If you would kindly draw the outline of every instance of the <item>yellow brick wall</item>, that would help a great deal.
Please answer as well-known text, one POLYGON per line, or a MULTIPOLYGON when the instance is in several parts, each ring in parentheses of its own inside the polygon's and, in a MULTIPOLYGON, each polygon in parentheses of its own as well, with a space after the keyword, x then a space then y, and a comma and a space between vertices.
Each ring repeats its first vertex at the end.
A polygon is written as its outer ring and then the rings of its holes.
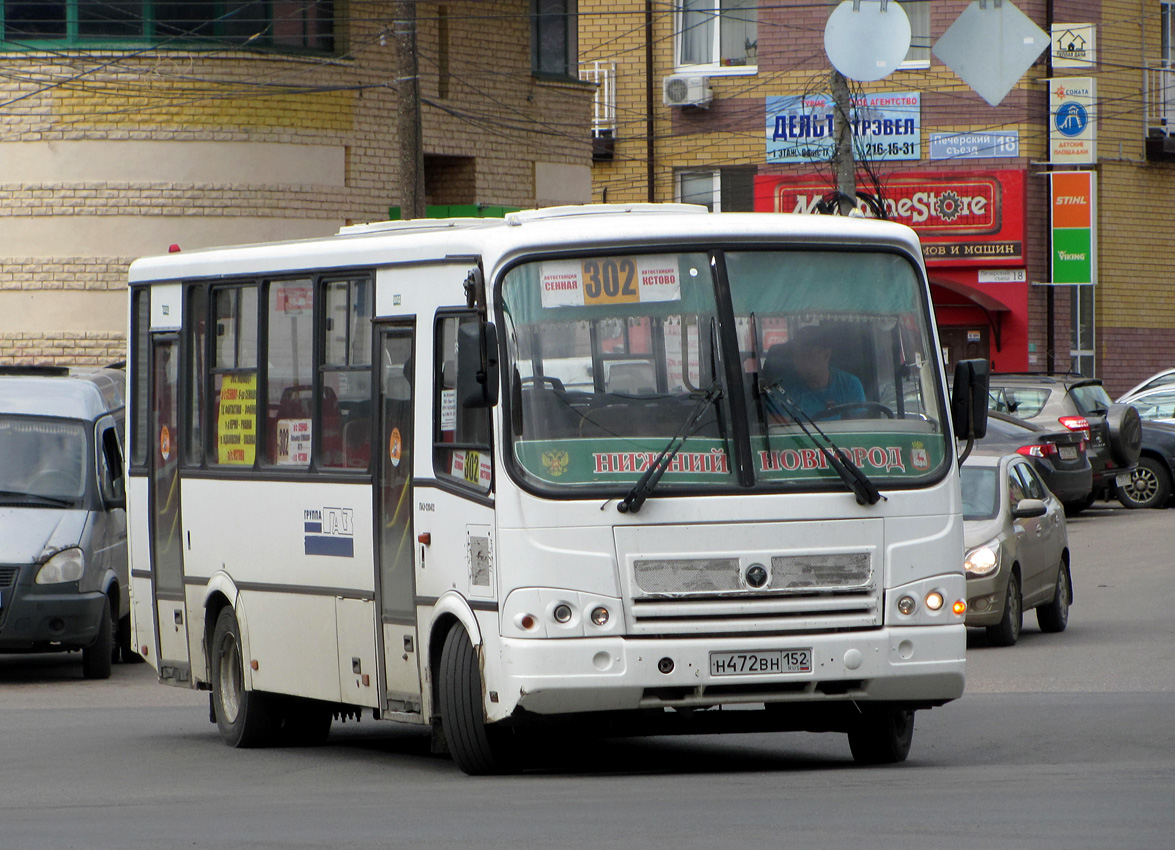
MULTIPOLYGON (((43 219, 61 223, 61 256, 29 256, 13 243, 0 256, 0 311, 6 291, 124 289, 128 256, 76 257, 70 249, 69 222, 96 216, 170 217, 180 221, 218 217, 336 222, 382 220, 400 200, 396 127, 395 53, 390 2, 365 6, 362 14, 335 28, 345 52, 331 58, 243 52, 127 51, 3 54, 6 74, 0 85, 6 106, 3 142, 50 145, 62 141, 255 142, 345 148, 346 176, 343 186, 321 186, 312 174, 291 185, 146 179, 111 182, 104 179, 22 183, 0 176, 0 237, 6 224, 43 219)), ((417 6, 425 154, 476 158, 472 185, 460 187, 461 199, 444 197, 444 187, 434 187, 428 201, 441 204, 472 200, 485 204, 526 207, 535 205, 534 163, 590 165, 590 88, 583 83, 538 80, 531 73, 529 0, 420 0, 417 6), (441 8, 447 13, 448 47, 437 43, 441 8), (443 50, 450 70, 444 93, 437 75, 443 50)), ((111 341, 78 331, 65 340, 59 330, 45 327, 0 337, 0 362, 105 362, 111 355, 111 341)), ((175 241, 184 243, 181 222, 175 241)), ((246 229, 238 241, 251 240, 246 229)))

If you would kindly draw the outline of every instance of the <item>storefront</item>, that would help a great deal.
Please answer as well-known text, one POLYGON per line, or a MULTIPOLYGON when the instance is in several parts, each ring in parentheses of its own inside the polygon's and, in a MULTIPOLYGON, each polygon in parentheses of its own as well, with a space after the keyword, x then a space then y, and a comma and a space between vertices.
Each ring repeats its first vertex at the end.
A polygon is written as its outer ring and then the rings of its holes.
MULTIPOLYGON (((1025 266, 1025 173, 1020 170, 907 172, 887 178, 883 198, 877 200, 866 186, 859 186, 861 211, 872 218, 882 206, 888 219, 911 226, 921 237, 946 363, 965 358, 989 359, 995 371, 1025 371, 1028 367, 1028 278, 1025 266)), ((760 211, 815 213, 827 195, 827 178, 760 175, 755 178, 755 210, 760 211)))

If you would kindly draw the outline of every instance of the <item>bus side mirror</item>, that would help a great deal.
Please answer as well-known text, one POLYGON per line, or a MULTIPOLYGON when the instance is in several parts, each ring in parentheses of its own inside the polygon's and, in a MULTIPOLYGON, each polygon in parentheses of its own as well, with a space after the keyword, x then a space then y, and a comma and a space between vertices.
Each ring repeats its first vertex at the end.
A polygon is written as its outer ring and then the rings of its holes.
POLYGON ((499 386, 498 351, 496 329, 491 322, 462 323, 458 328, 457 345, 457 405, 464 409, 493 407, 498 403, 499 386))
POLYGON ((959 360, 955 366, 954 379, 951 401, 951 408, 955 437, 961 440, 972 440, 984 437, 987 429, 988 409, 988 393, 990 380, 990 364, 985 360, 979 359, 959 360))

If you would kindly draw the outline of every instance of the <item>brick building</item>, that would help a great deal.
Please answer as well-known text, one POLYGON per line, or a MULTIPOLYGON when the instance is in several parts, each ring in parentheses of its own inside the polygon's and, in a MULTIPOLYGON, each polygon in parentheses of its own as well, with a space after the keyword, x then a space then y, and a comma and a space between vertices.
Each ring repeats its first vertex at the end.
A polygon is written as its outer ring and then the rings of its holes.
MULTIPOLYGON (((1175 142, 1169 133, 1175 105, 1175 3, 1158 0, 1085 1, 1005 0, 1003 13, 1022 15, 1046 35, 1003 97, 979 94, 937 55, 949 29, 971 5, 967 2, 901 2, 912 29, 911 47, 891 74, 875 82, 849 84, 863 129, 857 136, 857 186, 923 235, 937 316, 948 357, 987 356, 999 370, 1067 370, 1071 365, 1104 378, 1112 395, 1175 361, 1175 142), (1054 242, 1050 172, 1092 172, 1092 246, 1077 252, 1054 242), (1085 80, 1092 80, 1087 122, 1096 134, 1086 162, 1061 162, 1056 121, 1085 80), (1061 259, 1089 255, 1088 286, 1052 285, 1080 279, 1053 262, 1055 247, 1061 259)), ((593 193, 594 201, 677 200, 702 202, 721 210, 811 211, 836 187, 822 115, 831 112, 830 67, 824 45, 825 24, 837 3, 760 3, 755 0, 683 0, 651 5, 630 0, 579 0, 581 73, 601 83, 595 115, 593 193)), ((1017 51, 968 35, 979 47, 977 62, 994 56, 996 72, 1013 66, 1017 51)), ((996 14, 997 3, 986 3, 984 14, 996 14)), ((990 73, 971 83, 991 85, 990 73)))
MULTIPOLYGON (((58 0, 37 4, 4 1, 0 137, 0 364, 95 364, 124 359, 125 268, 136 256, 222 244, 290 239, 328 234, 348 223, 383 219, 400 203, 393 3, 348 4, 318 0, 243 5, 218 18, 219 4, 107 4, 84 0, 58 0)), ((535 0, 420 0, 416 5, 427 203, 521 207, 590 200, 589 119, 592 89, 575 78, 575 32, 558 4, 545 3, 534 17, 535 0)))

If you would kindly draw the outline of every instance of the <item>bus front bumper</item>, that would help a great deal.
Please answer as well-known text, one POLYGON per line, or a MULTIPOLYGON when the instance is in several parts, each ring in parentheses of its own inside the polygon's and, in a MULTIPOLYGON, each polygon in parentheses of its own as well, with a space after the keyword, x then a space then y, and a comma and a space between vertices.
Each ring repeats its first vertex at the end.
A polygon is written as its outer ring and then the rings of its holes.
POLYGON ((491 703, 491 720, 506 719, 518 708, 538 715, 657 708, 703 708, 721 705, 788 703, 813 703, 822 701, 891 702, 930 706, 961 697, 964 687, 965 627, 961 624, 907 627, 834 634, 726 638, 648 639, 619 638, 561 639, 502 639, 502 662, 491 690, 498 693, 498 703, 491 703), (717 675, 711 671, 712 653, 765 653, 805 649, 812 652, 809 672, 717 675))

